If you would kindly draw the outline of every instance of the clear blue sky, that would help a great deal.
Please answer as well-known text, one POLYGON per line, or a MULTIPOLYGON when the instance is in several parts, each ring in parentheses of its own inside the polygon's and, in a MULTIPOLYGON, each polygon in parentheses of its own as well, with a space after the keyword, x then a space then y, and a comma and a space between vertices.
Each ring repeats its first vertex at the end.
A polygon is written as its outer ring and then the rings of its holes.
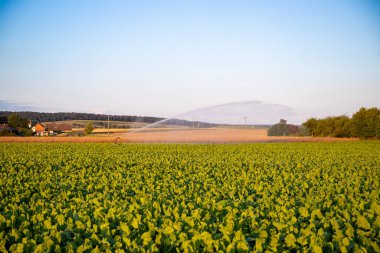
POLYGON ((10 108, 43 111, 68 111, 161 116, 166 117, 206 106, 242 101, 260 100, 265 103, 282 105, 293 109, 297 114, 295 121, 299 122, 309 117, 345 114, 349 115, 361 107, 380 106, 380 1, 357 0, 315 1, 292 0, 286 1, 219 1, 50 1, 46 0, 8 1, 0 0, 0 110, 10 108))

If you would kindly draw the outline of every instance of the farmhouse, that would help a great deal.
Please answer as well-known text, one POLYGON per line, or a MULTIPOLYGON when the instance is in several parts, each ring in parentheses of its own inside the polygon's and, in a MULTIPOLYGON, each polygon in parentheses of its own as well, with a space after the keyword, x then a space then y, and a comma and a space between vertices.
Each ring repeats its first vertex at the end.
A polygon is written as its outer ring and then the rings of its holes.
POLYGON ((45 128, 42 124, 38 123, 36 125, 32 127, 32 131, 36 133, 37 136, 43 136, 45 132, 45 128))

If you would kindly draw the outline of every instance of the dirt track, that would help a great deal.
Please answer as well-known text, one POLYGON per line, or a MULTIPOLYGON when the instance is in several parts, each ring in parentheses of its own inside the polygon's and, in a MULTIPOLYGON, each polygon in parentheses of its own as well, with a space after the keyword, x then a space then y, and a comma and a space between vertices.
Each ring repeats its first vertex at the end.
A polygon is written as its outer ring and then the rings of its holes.
POLYGON ((149 128, 149 131, 140 131, 132 133, 105 135, 78 137, 11 137, 0 137, 0 142, 42 142, 46 143, 53 142, 78 142, 82 143, 89 142, 114 142, 117 137, 119 137, 121 143, 241 143, 264 142, 323 142, 346 141, 354 141, 358 139, 350 138, 315 137, 267 137, 265 129, 199 129, 195 130, 191 129, 184 131, 183 130, 179 131, 175 130, 169 131, 155 131, 149 128))

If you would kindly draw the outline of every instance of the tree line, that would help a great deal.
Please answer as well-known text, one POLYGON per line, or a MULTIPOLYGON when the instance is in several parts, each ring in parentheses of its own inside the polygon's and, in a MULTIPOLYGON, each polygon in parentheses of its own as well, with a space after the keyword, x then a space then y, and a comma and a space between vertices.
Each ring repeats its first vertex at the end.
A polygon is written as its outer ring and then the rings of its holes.
POLYGON ((338 116, 332 116, 320 119, 314 118, 309 119, 300 126, 289 124, 282 118, 279 123, 272 125, 268 130, 268 136, 305 136, 328 137, 356 137, 364 139, 376 138, 380 139, 380 108, 372 107, 374 108, 362 108, 350 117, 344 115, 338 116))
POLYGON ((372 108, 361 108, 360 110, 353 114, 351 118, 347 116, 342 116, 328 117, 321 119, 311 118, 302 124, 303 126, 307 127, 310 136, 319 136, 342 137, 357 137, 365 139, 376 138, 380 138, 380 108, 374 107, 372 108))
MULTIPOLYGON (((32 120, 33 125, 37 123, 44 122, 60 121, 73 120, 95 120, 104 121, 108 120, 109 116, 112 121, 122 121, 133 122, 154 123, 164 118, 157 117, 141 116, 119 115, 111 115, 113 116, 103 114, 82 113, 72 112, 59 112, 55 113, 37 112, 22 111, 17 113, 20 117, 32 120)), ((16 112, 6 111, 0 111, 0 121, 6 121, 7 117, 16 112)))

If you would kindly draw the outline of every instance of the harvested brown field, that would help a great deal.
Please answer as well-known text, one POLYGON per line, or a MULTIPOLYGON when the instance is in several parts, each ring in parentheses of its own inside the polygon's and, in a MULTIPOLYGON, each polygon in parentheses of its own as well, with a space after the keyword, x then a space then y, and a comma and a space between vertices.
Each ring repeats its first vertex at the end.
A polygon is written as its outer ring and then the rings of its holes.
POLYGON ((59 136, 45 137, 0 137, 0 142, 84 142, 115 142, 115 139, 119 137, 120 142, 127 143, 242 143, 265 142, 315 142, 356 141, 356 138, 343 138, 321 137, 267 137, 265 129, 235 129, 213 128, 207 129, 148 129, 134 132, 119 134, 121 133, 115 133, 110 135, 104 134, 97 134, 92 136, 74 137, 59 136))

